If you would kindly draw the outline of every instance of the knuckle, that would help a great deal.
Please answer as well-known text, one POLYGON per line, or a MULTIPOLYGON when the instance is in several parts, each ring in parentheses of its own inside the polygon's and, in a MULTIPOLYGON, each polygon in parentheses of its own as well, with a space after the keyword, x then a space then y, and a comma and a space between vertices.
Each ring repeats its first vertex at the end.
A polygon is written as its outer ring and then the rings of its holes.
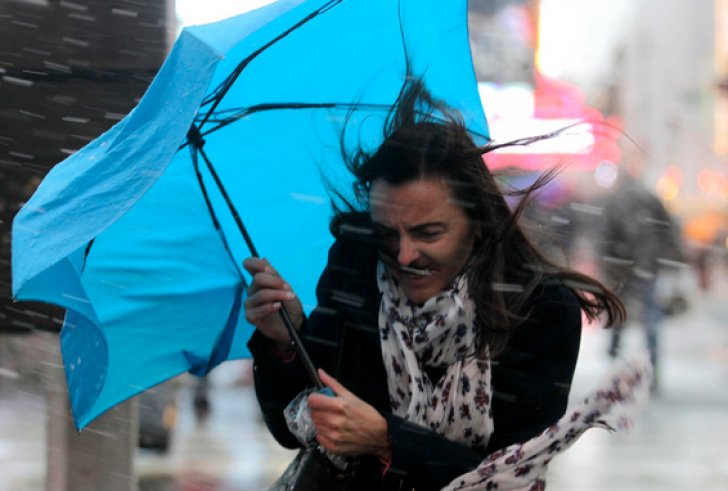
POLYGON ((337 448, 338 448, 342 445, 343 441, 343 436, 341 432, 339 431, 335 431, 330 435, 330 439, 333 445, 337 448))

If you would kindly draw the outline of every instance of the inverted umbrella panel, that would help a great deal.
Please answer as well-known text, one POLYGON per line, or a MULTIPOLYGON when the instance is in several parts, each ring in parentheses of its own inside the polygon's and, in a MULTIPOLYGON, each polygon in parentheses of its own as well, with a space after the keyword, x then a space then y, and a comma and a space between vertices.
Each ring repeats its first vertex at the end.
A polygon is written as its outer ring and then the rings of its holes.
POLYGON ((307 311, 315 307, 315 286, 332 239, 327 230, 332 208, 322 178, 349 194, 351 180, 342 162, 340 139, 343 129, 345 147, 374 149, 381 140, 385 115, 409 76, 420 77, 433 95, 462 113, 473 134, 488 137, 468 47, 466 0, 310 0, 305 2, 281 0, 256 11, 214 24, 185 29, 140 104, 113 128, 54 168, 15 219, 13 231, 13 291, 17 299, 49 301, 69 309, 62 335, 64 361, 77 426, 81 428, 111 406, 174 375, 188 371, 203 374, 225 359, 249 356, 244 344, 253 329, 240 314, 247 279, 241 267, 242 259, 258 251, 270 260, 297 292, 307 311))

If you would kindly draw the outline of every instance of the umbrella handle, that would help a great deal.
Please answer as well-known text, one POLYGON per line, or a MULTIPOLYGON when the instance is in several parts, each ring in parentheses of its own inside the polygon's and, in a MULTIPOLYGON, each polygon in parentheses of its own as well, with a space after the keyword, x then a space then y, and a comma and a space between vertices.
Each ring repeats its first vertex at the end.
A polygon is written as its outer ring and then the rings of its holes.
POLYGON ((281 310, 279 312, 289 334, 293 345, 305 368, 316 387, 316 389, 323 389, 324 386, 317 372, 316 368, 301 341, 301 339, 297 331, 294 326, 286 307, 282 304, 281 310))

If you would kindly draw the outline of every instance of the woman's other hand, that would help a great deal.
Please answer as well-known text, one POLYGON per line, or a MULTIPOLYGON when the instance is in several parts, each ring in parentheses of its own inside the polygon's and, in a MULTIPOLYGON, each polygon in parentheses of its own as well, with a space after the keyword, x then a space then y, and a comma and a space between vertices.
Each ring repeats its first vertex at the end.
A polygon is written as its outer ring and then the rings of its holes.
POLYGON ((354 456, 365 455, 372 455, 387 459, 390 455, 390 450, 387 421, 377 410, 350 392, 335 379, 319 368, 320 378, 325 385, 333 390, 335 397, 314 393, 309 396, 308 403, 317 434, 317 440, 326 450, 339 454, 354 456))
POLYGON ((296 329, 300 329, 303 319, 303 313, 302 304, 290 287, 270 264, 266 259, 250 257, 243 261, 243 266, 253 278, 248 290, 248 296, 244 302, 245 316, 246 320, 255 326, 260 332, 274 343, 279 350, 286 350, 290 345, 291 339, 279 312, 284 304, 296 329))

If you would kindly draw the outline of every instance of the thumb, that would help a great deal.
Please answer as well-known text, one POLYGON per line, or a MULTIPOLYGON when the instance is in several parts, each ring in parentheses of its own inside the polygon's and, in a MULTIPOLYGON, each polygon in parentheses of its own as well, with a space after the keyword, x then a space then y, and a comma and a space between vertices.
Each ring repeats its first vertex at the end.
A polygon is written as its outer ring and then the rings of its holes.
POLYGON ((326 373, 323 369, 319 368, 318 372, 322 382, 328 387, 332 389, 337 396, 345 396, 350 395, 350 392, 340 383, 333 377, 326 373))

